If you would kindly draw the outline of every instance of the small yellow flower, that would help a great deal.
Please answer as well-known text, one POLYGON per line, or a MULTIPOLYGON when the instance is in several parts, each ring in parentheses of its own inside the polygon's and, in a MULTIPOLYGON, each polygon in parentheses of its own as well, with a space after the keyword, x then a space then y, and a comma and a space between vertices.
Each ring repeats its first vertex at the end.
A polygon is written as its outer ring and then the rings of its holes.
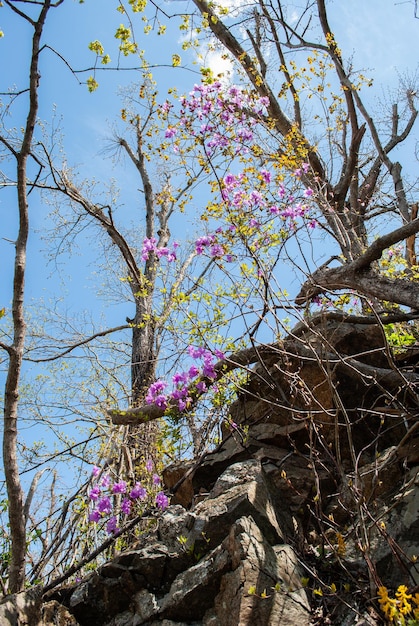
POLYGON ((378 601, 380 605, 381 609, 386 617, 391 622, 396 615, 397 611, 396 605, 397 603, 395 599, 389 597, 387 589, 384 585, 378 589, 378 601))
POLYGON ((412 595, 407 593, 407 587, 404 585, 400 585, 395 593, 398 605, 398 610, 402 615, 406 615, 410 613, 412 609, 412 604, 407 601, 412 599, 412 595))

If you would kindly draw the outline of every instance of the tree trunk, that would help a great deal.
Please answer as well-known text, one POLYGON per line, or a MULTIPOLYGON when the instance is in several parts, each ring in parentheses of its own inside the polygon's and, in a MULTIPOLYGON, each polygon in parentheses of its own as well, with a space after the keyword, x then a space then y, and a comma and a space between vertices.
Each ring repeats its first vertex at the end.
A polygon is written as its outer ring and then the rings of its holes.
POLYGON ((27 194, 27 162, 32 150, 33 137, 38 108, 39 63, 40 41, 47 13, 52 0, 45 0, 36 23, 29 18, 34 30, 29 80, 29 108, 19 153, 4 139, 3 141, 17 161, 17 186, 19 225, 16 243, 12 305, 13 331, 13 343, 9 346, 2 346, 8 351, 9 363, 5 387, 3 447, 3 460, 7 491, 11 542, 11 559, 9 571, 9 589, 13 594, 24 589, 25 577, 26 545, 26 520, 23 491, 20 480, 17 453, 18 429, 18 408, 20 376, 24 350, 26 325, 24 314, 24 301, 26 258, 26 252, 29 230, 29 220, 27 194))
MULTIPOLYGON (((131 389, 131 406, 135 407, 144 403, 146 393, 156 376, 156 364, 155 325, 152 315, 152 304, 150 298, 141 298, 136 304, 136 315, 133 322, 132 335, 131 389)), ((142 462, 152 459, 156 460, 156 443, 159 431, 158 423, 153 421, 133 426, 129 426, 127 434, 127 444, 133 462, 140 471, 142 462)))

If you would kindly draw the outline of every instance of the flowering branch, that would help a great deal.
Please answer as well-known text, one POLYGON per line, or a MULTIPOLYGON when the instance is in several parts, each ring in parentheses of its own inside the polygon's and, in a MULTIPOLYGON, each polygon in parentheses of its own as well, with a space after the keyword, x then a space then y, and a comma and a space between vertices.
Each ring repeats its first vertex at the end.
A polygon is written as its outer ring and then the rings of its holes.
MULTIPOLYGON (((212 376, 202 376, 188 387, 188 396, 190 400, 187 407, 188 410, 194 409, 199 399, 205 394, 209 387, 215 383, 228 373, 236 369, 248 366, 262 359, 266 359, 269 355, 278 354, 279 344, 269 344, 271 345, 255 346, 241 350, 228 357, 222 358, 213 366, 213 371, 212 376)), ((108 413, 114 425, 125 425, 142 423, 158 419, 162 417, 167 413, 179 415, 181 412, 177 398, 172 398, 166 403, 159 404, 153 403, 145 404, 139 407, 135 407, 124 410, 116 409, 109 410, 108 413)))

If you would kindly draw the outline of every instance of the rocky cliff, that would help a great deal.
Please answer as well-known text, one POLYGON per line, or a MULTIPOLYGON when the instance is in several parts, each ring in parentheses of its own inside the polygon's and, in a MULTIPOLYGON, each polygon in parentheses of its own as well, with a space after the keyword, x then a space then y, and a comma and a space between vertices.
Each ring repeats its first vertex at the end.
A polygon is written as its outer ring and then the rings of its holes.
POLYGON ((78 582, 56 588, 43 595, 41 590, 6 599, 0 607, 1 624, 95 626, 253 626, 337 624, 341 626, 383 624, 375 597, 381 584, 393 590, 403 583, 414 592, 419 584, 419 542, 418 405, 416 391, 415 348, 398 355, 390 354, 379 326, 330 321, 298 329, 257 363, 230 410, 230 425, 217 449, 197 460, 170 466, 164 472, 165 483, 173 498, 154 529, 138 543, 78 582))

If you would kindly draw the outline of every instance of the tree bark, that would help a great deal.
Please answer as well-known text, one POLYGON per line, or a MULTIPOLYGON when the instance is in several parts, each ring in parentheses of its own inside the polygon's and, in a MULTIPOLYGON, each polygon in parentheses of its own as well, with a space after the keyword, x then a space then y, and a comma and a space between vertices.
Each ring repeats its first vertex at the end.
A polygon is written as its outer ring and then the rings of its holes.
MULTIPOLYGON (((29 78, 29 108, 21 146, 19 152, 8 146, 17 161, 17 194, 19 217, 19 223, 15 255, 12 306, 13 332, 13 341, 7 348, 9 360, 5 389, 3 447, 3 459, 8 499, 8 507, 11 541, 11 560, 9 570, 9 590, 12 594, 24 589, 25 577, 26 543, 26 526, 24 497, 20 479, 17 451, 19 386, 25 339, 26 325, 24 311, 25 273, 26 267, 26 253, 29 230, 29 220, 27 194, 27 161, 30 156, 38 108, 39 62, 40 42, 46 17, 52 0, 45 0, 37 21, 33 22, 30 18, 25 17, 33 25, 34 30, 29 78)), ((7 141, 2 141, 7 145, 7 141)))

